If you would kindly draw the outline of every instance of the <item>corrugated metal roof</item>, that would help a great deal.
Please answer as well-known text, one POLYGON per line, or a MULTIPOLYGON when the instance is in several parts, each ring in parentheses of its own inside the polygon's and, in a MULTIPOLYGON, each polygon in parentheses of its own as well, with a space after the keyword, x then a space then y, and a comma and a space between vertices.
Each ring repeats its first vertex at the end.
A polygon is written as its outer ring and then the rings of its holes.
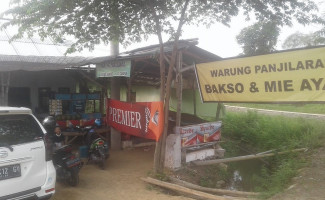
MULTIPOLYGON (((62 43, 55 43, 49 38, 42 40, 36 36, 34 37, 16 39, 13 41, 9 42, 11 38, 17 31, 17 27, 11 27, 0 31, 0 71, 7 71, 24 70, 29 71, 52 70, 57 70, 72 67, 81 66, 93 57, 71 56, 64 56, 65 52, 71 43, 69 41, 62 43)), ((0 20, 0 25, 5 21, 0 20)))
POLYGON ((88 63, 88 59, 92 59, 91 58, 83 57, 76 57, 54 56, 29 56, 7 55, 0 55, 0 71, 15 71, 19 70, 32 71, 53 70, 57 70, 74 67, 83 66, 82 62, 83 63, 88 63))
MULTIPOLYGON (((140 57, 151 57, 154 55, 159 55, 160 50, 160 46, 161 45, 157 44, 155 45, 151 45, 146 47, 140 48, 125 52, 120 53, 118 56, 113 56, 97 57, 90 60, 91 64, 97 64, 110 61, 112 60, 127 59, 132 59, 140 57)), ((206 61, 206 62, 219 60, 222 58, 214 54, 204 50, 196 46, 198 43, 198 39, 189 39, 187 40, 179 40, 178 45, 178 49, 186 49, 206 61)), ((167 53, 172 52, 174 44, 173 42, 166 42, 164 45, 164 52, 167 53)))

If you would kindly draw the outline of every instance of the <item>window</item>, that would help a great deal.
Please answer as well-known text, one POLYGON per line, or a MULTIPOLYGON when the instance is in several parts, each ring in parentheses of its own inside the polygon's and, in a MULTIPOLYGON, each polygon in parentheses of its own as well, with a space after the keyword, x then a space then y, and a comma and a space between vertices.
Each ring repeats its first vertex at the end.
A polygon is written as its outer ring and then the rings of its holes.
POLYGON ((0 115, 0 145, 13 145, 30 142, 34 141, 38 139, 43 136, 43 134, 42 130, 36 120, 30 115, 0 115))

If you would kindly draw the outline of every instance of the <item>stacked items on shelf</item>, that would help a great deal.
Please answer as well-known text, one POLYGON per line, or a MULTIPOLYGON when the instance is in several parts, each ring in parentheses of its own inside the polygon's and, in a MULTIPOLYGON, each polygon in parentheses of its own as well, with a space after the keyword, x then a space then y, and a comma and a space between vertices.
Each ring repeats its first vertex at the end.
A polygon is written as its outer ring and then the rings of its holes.
POLYGON ((62 101, 60 100, 49 100, 49 111, 50 115, 62 115, 62 101))

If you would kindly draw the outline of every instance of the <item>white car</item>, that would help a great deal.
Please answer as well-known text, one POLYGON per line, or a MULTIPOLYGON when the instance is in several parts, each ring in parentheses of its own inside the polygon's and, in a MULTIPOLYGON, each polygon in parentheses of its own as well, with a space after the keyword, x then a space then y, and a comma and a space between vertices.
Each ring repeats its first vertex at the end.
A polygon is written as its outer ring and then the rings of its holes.
POLYGON ((50 148, 50 142, 43 127, 40 123, 28 108, 0 107, 0 200, 19 199, 50 199, 55 192, 56 172, 52 162, 50 148))

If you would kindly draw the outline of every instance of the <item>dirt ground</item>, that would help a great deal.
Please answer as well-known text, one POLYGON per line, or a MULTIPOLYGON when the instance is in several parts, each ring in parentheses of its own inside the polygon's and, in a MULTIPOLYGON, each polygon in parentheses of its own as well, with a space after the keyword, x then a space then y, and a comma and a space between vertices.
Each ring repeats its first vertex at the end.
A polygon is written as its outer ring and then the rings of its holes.
POLYGON ((57 183, 56 188, 56 193, 52 199, 55 200, 100 200, 104 199, 115 200, 190 200, 190 198, 169 195, 164 192, 155 189, 150 185, 147 184, 140 180, 141 177, 146 177, 153 167, 153 162, 154 146, 148 149, 138 148, 131 150, 117 151, 111 152, 111 156, 108 160, 107 170, 102 170, 94 164, 84 165, 80 172, 80 184, 76 187, 72 187, 62 183, 57 183))
POLYGON ((294 178, 292 184, 287 190, 280 194, 273 196, 272 200, 325 200, 325 146, 316 151, 311 157, 311 164, 305 168, 301 170, 298 176, 294 178))
MULTIPOLYGON (((117 200, 123 200, 127 199, 134 200, 194 200, 186 197, 171 195, 164 191, 157 189, 152 186, 147 184, 140 180, 141 177, 146 177, 152 169, 153 162, 154 146, 149 149, 139 148, 131 150, 117 151, 111 152, 111 156, 108 161, 108 166, 106 170, 102 170, 95 164, 84 165, 80 172, 80 184, 76 187, 72 187, 62 183, 57 183, 56 188, 56 193, 52 199, 55 200, 100 200, 104 199, 117 200)), ((294 179, 290 187, 280 194, 274 196, 270 200, 325 200, 325 147, 323 147, 311 155, 311 164, 300 171, 299 175, 294 179)))
MULTIPOLYGON (((141 177, 146 177, 153 167, 153 161, 154 147, 151 147, 148 151, 143 148, 139 148, 131 150, 117 151, 111 152, 111 156, 108 161, 108 166, 106 170, 102 170, 97 166, 93 164, 86 165, 81 169, 80 176, 80 184, 76 187, 71 187, 62 183, 57 183, 56 189, 56 193, 52 199, 57 200, 99 200, 103 199, 116 200, 188 200, 192 198, 170 195, 162 190, 156 189, 140 180, 141 177)), ((291 186, 282 193, 274 196, 270 200, 325 200, 325 145, 311 155, 311 164, 300 171, 299 175, 293 179, 291 186)), ((291 113, 280 113, 282 115, 294 116, 291 113)), ((316 119, 325 118, 325 115, 320 117, 316 115, 316 119)), ((271 114, 279 114, 273 112, 271 114)))

